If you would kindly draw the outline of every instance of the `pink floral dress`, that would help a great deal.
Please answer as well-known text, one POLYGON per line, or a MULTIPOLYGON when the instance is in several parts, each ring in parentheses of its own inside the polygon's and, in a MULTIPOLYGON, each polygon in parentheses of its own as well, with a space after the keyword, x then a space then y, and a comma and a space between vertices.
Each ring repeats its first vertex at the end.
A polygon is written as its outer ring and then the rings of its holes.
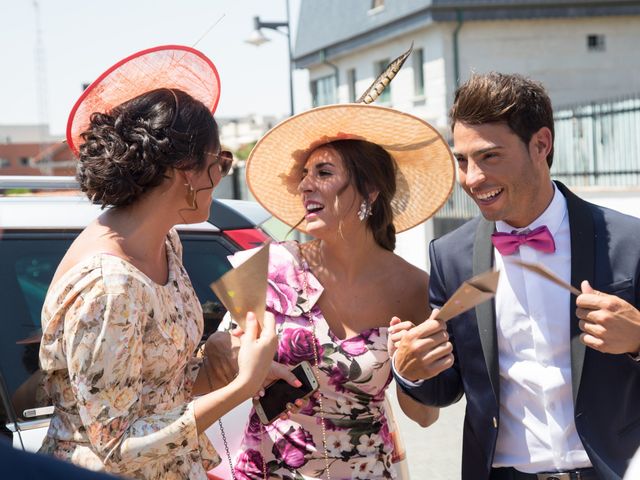
MULTIPOLYGON (((368 329, 351 338, 340 340, 332 333, 316 303, 324 288, 300 260, 297 246, 293 241, 270 246, 267 308, 275 314, 279 339, 277 361, 292 366, 306 360, 314 366, 313 339, 311 321, 315 323, 320 375, 319 382, 322 393, 330 474, 332 480, 397 478, 391 460, 393 446, 383 405, 386 389, 391 380, 390 364, 387 349, 387 328, 368 329)), ((236 477, 240 479, 264 479, 263 467, 266 467, 267 477, 292 480, 326 478, 325 453, 323 445, 320 408, 316 399, 308 401, 301 411, 287 420, 278 420, 264 427, 253 410, 245 430, 241 450, 234 462, 236 477)), ((231 259, 234 264, 240 263, 247 257, 247 252, 241 252, 231 259)))
POLYGON ((207 480, 206 471, 220 461, 206 436, 197 434, 191 392, 201 362, 192 356, 203 332, 202 309, 181 261, 181 245, 176 232, 172 231, 167 240, 169 279, 165 285, 158 285, 124 259, 108 254, 97 254, 74 266, 49 289, 42 312, 43 335, 40 353, 41 366, 45 376, 44 387, 55 410, 41 451, 93 470, 103 470, 130 478, 179 480, 186 479, 207 480))

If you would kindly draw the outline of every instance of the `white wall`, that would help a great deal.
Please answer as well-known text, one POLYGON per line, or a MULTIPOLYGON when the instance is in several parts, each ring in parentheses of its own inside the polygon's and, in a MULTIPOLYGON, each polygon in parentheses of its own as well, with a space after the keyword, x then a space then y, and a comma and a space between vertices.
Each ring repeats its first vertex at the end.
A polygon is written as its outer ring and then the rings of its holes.
MULTIPOLYGON (((391 91, 391 102, 384 104, 377 100, 376 104, 389 106, 410 112, 430 122, 442 130, 446 129, 446 117, 447 107, 445 99, 446 85, 444 51, 446 44, 443 40, 443 32, 446 32, 446 27, 436 25, 406 33, 392 40, 372 45, 331 61, 339 70, 338 103, 349 102, 347 72, 351 69, 356 69, 356 88, 357 96, 364 92, 376 77, 375 64, 384 59, 392 59, 398 56, 414 42, 414 49, 422 48, 424 53, 425 96, 415 95, 412 57, 408 59, 405 65, 393 80, 391 91)), ((318 65, 309 70, 310 81, 334 74, 334 69, 327 65, 318 65)))
MULTIPOLYGON (((555 106, 561 106, 640 92, 640 56, 637 52, 637 46, 640 42, 640 16, 491 21, 465 21, 459 31, 460 81, 466 80, 472 72, 502 71, 520 73, 542 82, 548 90, 555 106), (587 49, 587 37, 591 34, 605 35, 605 50, 592 52, 587 49)), ((396 57, 414 41, 414 48, 424 48, 424 59, 426 100, 424 106, 414 94, 412 62, 410 58, 393 82, 390 106, 413 113, 431 122, 442 131, 446 130, 448 108, 452 104, 455 87, 453 56, 453 34, 456 22, 432 24, 416 30, 405 32, 393 39, 363 48, 331 61, 340 69, 339 102, 348 101, 347 70, 356 68, 357 91, 362 92, 374 79, 374 63, 382 59, 396 57)), ((334 70, 325 64, 309 69, 309 79, 313 79, 333 74, 334 70)))
POLYGON ((411 229, 397 235, 396 240, 396 246, 395 253, 410 263, 428 272, 429 271, 428 250, 429 243, 433 238, 433 222, 430 220, 411 229))
POLYGON ((590 202, 600 205, 640 218, 640 187, 634 188, 622 188, 610 187, 606 188, 598 187, 570 187, 572 191, 582 198, 590 202))
POLYGON ((474 71, 479 72, 496 71, 521 73, 543 83, 547 89, 555 106, 565 105, 612 98, 622 95, 640 92, 640 56, 637 51, 640 40, 640 16, 590 18, 468 22, 463 24, 459 34, 460 73, 463 81, 474 71), (588 51, 587 36, 591 34, 605 35, 605 51, 588 51))

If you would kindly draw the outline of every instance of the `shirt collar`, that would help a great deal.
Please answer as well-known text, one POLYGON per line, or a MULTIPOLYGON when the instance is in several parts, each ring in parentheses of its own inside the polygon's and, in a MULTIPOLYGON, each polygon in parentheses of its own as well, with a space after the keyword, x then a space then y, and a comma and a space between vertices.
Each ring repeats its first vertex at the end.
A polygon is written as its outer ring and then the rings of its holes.
POLYGON ((509 233, 516 232, 520 232, 526 230, 533 230, 545 224, 553 236, 559 229, 567 213, 567 206, 566 199, 552 181, 554 194, 551 202, 542 214, 526 227, 522 228, 516 228, 501 220, 496 221, 496 231, 509 233))

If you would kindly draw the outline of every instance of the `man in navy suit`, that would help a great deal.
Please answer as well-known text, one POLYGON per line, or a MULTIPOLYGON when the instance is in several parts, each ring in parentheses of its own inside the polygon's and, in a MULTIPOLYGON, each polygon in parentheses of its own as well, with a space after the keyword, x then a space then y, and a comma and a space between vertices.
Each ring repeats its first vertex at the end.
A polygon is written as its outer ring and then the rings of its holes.
POLYGON ((461 185, 479 207, 482 215, 430 244, 430 302, 436 310, 423 324, 406 330, 391 326, 391 338, 395 343, 394 374, 401 387, 416 400, 431 406, 448 406, 465 395, 467 403, 463 434, 462 475, 463 480, 566 480, 621 479, 640 442, 640 287, 640 220, 585 202, 560 183, 551 181, 550 172, 553 156, 553 114, 550 99, 541 85, 517 75, 491 74, 475 75, 458 90, 451 112, 454 146, 461 185), (446 325, 436 319, 438 310, 466 279, 494 267, 501 273, 495 298, 453 319, 446 325), (581 287, 582 294, 578 296, 515 264, 513 260, 541 263, 565 281, 581 287))

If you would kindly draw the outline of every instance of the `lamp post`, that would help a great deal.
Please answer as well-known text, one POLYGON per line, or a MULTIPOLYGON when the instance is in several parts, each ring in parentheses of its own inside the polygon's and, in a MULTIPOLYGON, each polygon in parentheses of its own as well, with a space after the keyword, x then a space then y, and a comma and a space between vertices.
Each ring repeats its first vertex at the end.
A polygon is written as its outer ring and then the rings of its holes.
POLYGON ((257 46, 259 46, 271 40, 263 34, 262 29, 270 29, 286 36, 287 38, 289 65, 289 88, 290 116, 294 115, 293 75, 291 39, 289 1, 287 0, 286 3, 286 21, 280 22, 267 22, 261 21, 259 16, 254 16, 254 30, 246 41, 247 43, 257 46))

